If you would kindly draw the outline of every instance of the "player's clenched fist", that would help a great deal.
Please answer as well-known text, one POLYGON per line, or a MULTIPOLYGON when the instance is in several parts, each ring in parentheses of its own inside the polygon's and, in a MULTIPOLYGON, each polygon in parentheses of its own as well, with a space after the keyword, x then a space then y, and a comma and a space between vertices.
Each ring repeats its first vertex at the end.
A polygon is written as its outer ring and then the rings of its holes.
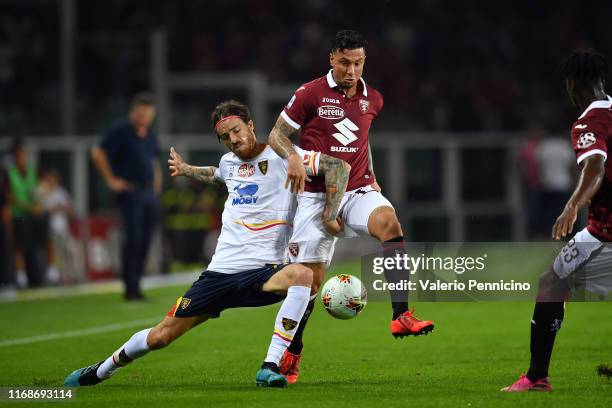
POLYGON ((287 178, 285 184, 286 189, 290 184, 291 188, 291 192, 296 194, 304 191, 305 182, 307 178, 303 162, 300 156, 296 154, 293 154, 288 157, 288 169, 287 178))
POLYGON ((172 177, 180 176, 184 175, 184 169, 186 164, 181 155, 172 147, 170 149, 170 158, 168 161, 169 168, 172 177))
POLYGON ((335 236, 339 234, 343 229, 343 224, 342 220, 339 216, 335 219, 329 220, 324 217, 323 222, 324 227, 326 231, 330 234, 335 236))

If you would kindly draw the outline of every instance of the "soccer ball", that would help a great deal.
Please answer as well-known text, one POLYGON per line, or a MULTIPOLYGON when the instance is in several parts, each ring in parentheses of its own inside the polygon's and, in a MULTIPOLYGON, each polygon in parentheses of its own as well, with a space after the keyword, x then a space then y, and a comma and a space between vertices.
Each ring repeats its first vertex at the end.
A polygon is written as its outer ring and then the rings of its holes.
POLYGON ((322 290, 322 301, 327 312, 336 318, 345 320, 354 318, 363 310, 367 303, 367 292, 365 287, 359 279, 351 275, 341 274, 333 277, 326 282, 322 290))

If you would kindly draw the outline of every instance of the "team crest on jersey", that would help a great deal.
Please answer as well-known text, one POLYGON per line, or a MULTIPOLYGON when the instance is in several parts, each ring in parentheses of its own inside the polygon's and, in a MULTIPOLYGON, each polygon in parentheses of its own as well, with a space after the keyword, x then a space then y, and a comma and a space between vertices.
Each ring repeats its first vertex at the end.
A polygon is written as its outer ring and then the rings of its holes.
POLYGON ((285 329, 285 330, 289 331, 297 327, 298 323, 298 322, 292 319, 282 317, 282 324, 285 329))
POLYGON ((365 114, 368 111, 369 107, 369 101, 364 99, 360 99, 359 101, 359 105, 361 112, 365 114))
POLYGON ((241 177, 247 178, 251 176, 255 173, 255 168, 252 164, 248 163, 244 163, 239 166, 238 171, 238 176, 241 177))
POLYGON ((584 149, 589 147, 596 143, 596 139, 594 133, 590 132, 586 132, 588 133, 583 133, 581 134, 577 143, 577 147, 580 149, 584 149))
POLYGON ((258 167, 264 176, 265 174, 266 176, 268 169, 268 160, 266 160, 258 162, 258 167))
POLYGON ((288 246, 289 252, 295 257, 297 257, 299 253, 299 244, 297 243, 289 243, 288 246))
POLYGON ((187 298, 182 298, 182 300, 180 306, 182 310, 186 309, 189 305, 191 301, 191 299, 187 298))

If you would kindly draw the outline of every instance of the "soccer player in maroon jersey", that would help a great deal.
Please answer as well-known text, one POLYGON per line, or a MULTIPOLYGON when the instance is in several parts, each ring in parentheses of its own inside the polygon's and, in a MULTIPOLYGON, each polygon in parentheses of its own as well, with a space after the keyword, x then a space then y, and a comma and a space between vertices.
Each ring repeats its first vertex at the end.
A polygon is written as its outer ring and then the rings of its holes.
POLYGON ((602 55, 592 51, 574 51, 560 66, 571 102, 583 112, 571 128, 571 140, 581 171, 580 177, 574 192, 552 228, 552 238, 558 240, 567 236, 572 232, 578 210, 588 203, 588 226, 576 234, 562 250, 551 267, 540 279, 536 303, 531 323, 531 360, 528 372, 511 385, 501 389, 508 392, 533 391, 551 391, 552 387, 548 379, 548 371, 556 334, 560 330, 564 315, 564 302, 575 285, 585 286, 588 291, 604 295, 612 291, 612 247, 607 243, 612 241, 612 164, 606 161, 609 147, 612 143, 612 100, 604 91, 605 78, 609 68, 602 55))
MULTIPOLYGON (((335 35, 329 56, 332 69, 325 75, 299 87, 280 115, 269 137, 269 143, 278 155, 288 160, 288 173, 286 187, 290 184, 293 192, 298 193, 299 206, 294 219, 294 231, 288 247, 291 261, 301 263, 310 267, 314 272, 313 297, 292 344, 281 365, 281 372, 286 373, 290 383, 297 381, 297 369, 301 358, 302 334, 327 265, 331 260, 337 237, 371 236, 383 242, 383 254, 393 255, 399 251, 404 251, 404 241, 402 229, 392 205, 382 194, 374 176, 368 134, 371 124, 383 107, 383 96, 363 80, 362 74, 366 58, 365 41, 361 34, 351 30, 342 30, 335 35), (349 183, 341 204, 341 218, 336 225, 322 224, 321 215, 325 197, 325 188, 320 177, 306 178, 301 159, 293 149, 289 136, 297 130, 300 135, 299 146, 305 149, 313 149, 348 162, 351 167, 349 183)), ((408 310, 407 291, 395 291, 391 293, 393 310, 391 333, 397 337, 426 334, 434 329, 432 321, 420 321, 408 310)), ((402 279, 409 280, 409 274, 395 271, 384 271, 387 281, 396 282, 402 279)))

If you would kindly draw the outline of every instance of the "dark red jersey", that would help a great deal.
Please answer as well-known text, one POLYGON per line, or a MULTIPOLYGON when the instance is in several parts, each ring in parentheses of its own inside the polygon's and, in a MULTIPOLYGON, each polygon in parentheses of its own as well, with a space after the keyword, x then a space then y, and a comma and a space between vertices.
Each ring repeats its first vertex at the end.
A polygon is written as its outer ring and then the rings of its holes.
MULTIPOLYGON (((571 133, 572 144, 579 165, 587 158, 593 155, 600 155, 607 159, 608 149, 612 144, 612 99, 605 101, 596 101, 592 103, 572 126, 571 133)), ((599 240, 608 242, 612 241, 612 164, 606 160, 605 165, 605 176, 600 188, 592 198, 589 205, 588 222, 587 230, 599 240)))
MULTIPOLYGON (((353 97, 347 98, 335 82, 330 69, 328 74, 303 85, 297 90, 281 114, 285 121, 295 128, 300 130, 300 147, 306 150, 314 150, 343 160, 352 165, 347 190, 352 190, 371 184, 375 181, 369 169, 369 130, 373 120, 381 110, 383 105, 382 95, 376 90, 368 85, 361 78, 357 92, 353 97)), ((323 177, 313 177, 312 182, 306 184, 306 191, 315 192, 325 192, 323 177)))

